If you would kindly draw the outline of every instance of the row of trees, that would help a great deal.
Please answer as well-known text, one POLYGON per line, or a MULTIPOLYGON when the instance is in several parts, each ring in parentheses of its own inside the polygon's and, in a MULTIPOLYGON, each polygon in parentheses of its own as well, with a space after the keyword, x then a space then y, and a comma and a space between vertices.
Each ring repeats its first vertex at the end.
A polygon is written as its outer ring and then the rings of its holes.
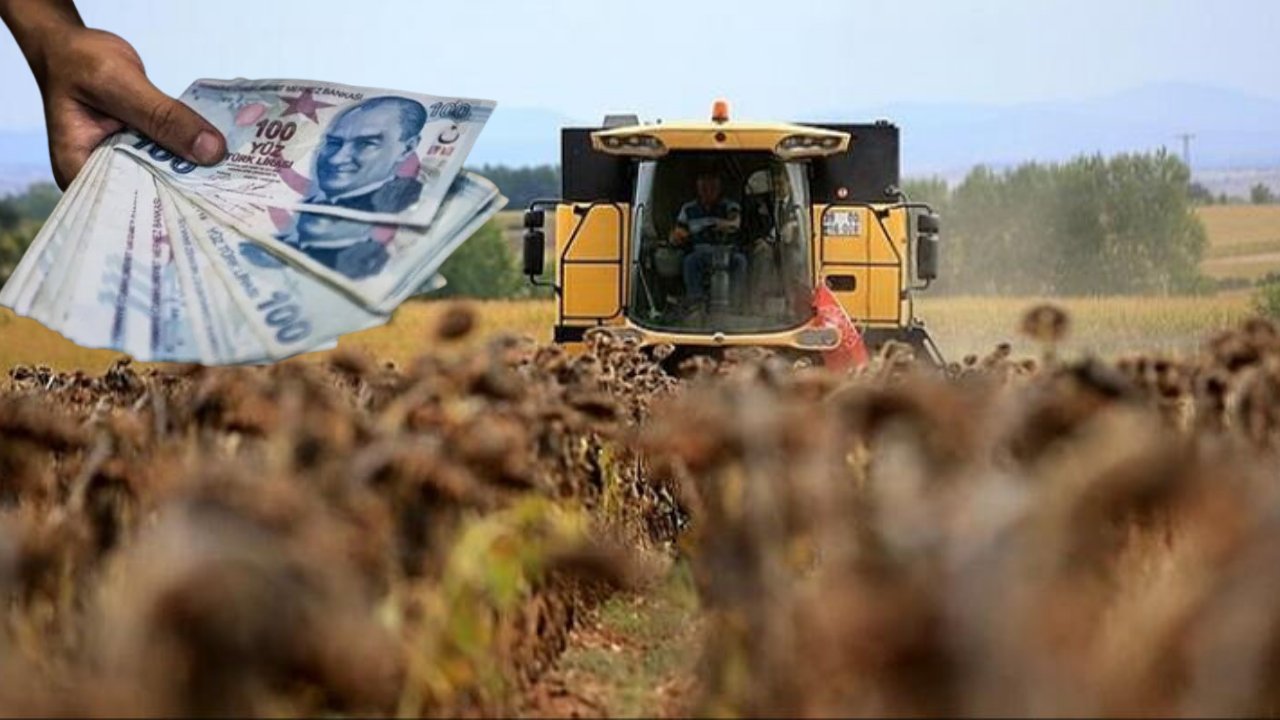
POLYGON ((1262 183, 1257 183, 1250 188, 1250 202, 1254 204, 1271 204, 1276 202, 1277 198, 1270 186, 1262 183))
MULTIPOLYGON (((1192 182, 1189 187, 1189 195, 1192 201, 1198 204, 1209 205, 1217 205, 1237 204, 1244 201, 1234 196, 1230 196, 1225 193, 1219 193, 1216 197, 1208 187, 1198 182, 1192 182)), ((1248 202, 1256 205, 1277 203, 1277 196, 1268 184, 1260 182, 1251 186, 1249 191, 1248 202)))
MULTIPOLYGON (((1198 268, 1206 243, 1205 234, 1192 209, 1199 199, 1186 167, 1174 154, 1160 153, 1081 157, 1063 164, 1027 163, 1003 172, 979 166, 954 188, 937 179, 907 182, 910 197, 932 201, 945 215, 943 269, 939 290, 958 292, 1065 294, 1191 292, 1203 287, 1198 268)), ((490 234, 472 239, 446 267, 455 292, 493 294, 480 289, 486 276, 495 280, 487 285, 518 293, 522 285, 497 267, 512 255, 499 249, 501 238, 495 227, 490 234), (476 288, 465 280, 478 267, 476 288)), ((486 165, 478 170, 496 183, 511 201, 509 207, 522 208, 535 198, 555 197, 559 194, 560 169, 549 165, 521 168, 486 165)), ((1254 188, 1252 202, 1269 202, 1275 198, 1254 188)))
MULTIPOLYGON (((1203 284, 1197 269, 1206 243, 1204 230, 1194 215, 1187 168, 1173 155, 1163 153, 1084 157, 1062 164, 1028 163, 1003 172, 978 166, 954 188, 939 180, 910 181, 904 186, 910 198, 929 201, 942 212, 944 220, 943 273, 937 289, 950 292, 1028 294, 1091 294, 1198 291, 1203 284)), ((515 255, 496 224, 489 224, 462 246, 441 270, 450 284, 441 294, 492 297, 518 296, 527 290, 518 273, 515 255)), ((37 185, 21 195, 0 199, 0 284, 6 279, 60 194, 52 185, 37 185)), ((517 209, 536 197, 554 197, 559 191, 559 170, 555 167, 510 168, 486 165, 479 170, 499 185, 517 209)))
POLYGON ((1207 239, 1189 196, 1189 169, 1176 157, 1164 152, 1149 154, 1081 157, 1063 164, 1027 163, 1003 172, 979 166, 954 188, 939 180, 908 182, 904 188, 911 198, 931 202, 944 215, 943 271, 938 290, 971 293, 1033 294, 1095 294, 1191 292, 1201 289, 1203 281, 1198 270, 1207 239))
MULTIPOLYGON (((509 207, 525 207, 534 199, 559 197, 561 177, 559 165, 545 165, 522 167, 485 164, 475 170, 494 182, 510 200, 509 207)), ((1188 189, 1190 199, 1197 204, 1228 204, 1244 202, 1255 204, 1269 204, 1277 202, 1280 198, 1270 186, 1262 182, 1256 183, 1250 187, 1247 200, 1222 193, 1215 196, 1207 186, 1198 182, 1189 182, 1188 189)))
POLYGON ((441 267, 440 272, 447 280, 446 287, 431 293, 431 297, 465 297, 489 299, 518 297, 527 293, 530 286, 519 273, 518 261, 512 248, 496 222, 491 220, 458 248, 441 267))
POLYGON ((474 169, 496 184, 509 201, 508 208, 525 208, 532 200, 559 197, 561 188, 560 166, 546 165, 523 167, 511 167, 503 165, 485 165, 474 169))

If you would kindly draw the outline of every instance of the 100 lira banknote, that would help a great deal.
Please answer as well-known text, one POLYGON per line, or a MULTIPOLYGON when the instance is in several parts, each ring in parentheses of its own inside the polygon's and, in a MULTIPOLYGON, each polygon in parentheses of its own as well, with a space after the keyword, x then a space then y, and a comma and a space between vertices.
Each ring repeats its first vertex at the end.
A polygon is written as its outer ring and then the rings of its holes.
POLYGON ((38 320, 83 346, 123 351, 141 360, 225 364, 266 362, 333 346, 339 336, 385 323, 398 304, 425 288, 442 286, 437 271, 453 251, 506 203, 494 184, 461 168, 494 103, 295 80, 197 81, 182 98, 227 134, 230 155, 217 166, 199 169, 132 131, 120 132, 97 147, 0 291, 0 304, 38 320))
POLYGON ((200 167, 176 157, 140 135, 116 148, 154 166, 168 183, 188 195, 211 193, 242 196, 263 206, 384 223, 424 227, 430 224, 495 105, 492 101, 378 90, 331 83, 241 79, 195 81, 180 98, 209 121, 227 137, 228 158, 213 167, 200 167))

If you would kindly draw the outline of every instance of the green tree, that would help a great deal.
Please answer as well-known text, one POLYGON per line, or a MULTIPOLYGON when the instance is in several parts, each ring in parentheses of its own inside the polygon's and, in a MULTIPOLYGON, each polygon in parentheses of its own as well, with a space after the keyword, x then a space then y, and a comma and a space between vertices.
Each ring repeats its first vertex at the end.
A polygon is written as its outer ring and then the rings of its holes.
POLYGON ((0 285, 7 281, 44 221, 52 211, 61 195, 51 183, 42 183, 33 186, 21 194, 0 199, 0 285))
POLYGON ((1189 171, 1179 159, 1163 151, 1149 155, 1128 154, 1116 156, 1108 164, 1108 196, 1102 210, 1109 258, 1115 258, 1114 273, 1122 276, 1110 278, 1119 292, 1174 292, 1191 290, 1197 285, 1199 264, 1207 242, 1204 228, 1195 215, 1187 191, 1189 171))
POLYGON ((1203 286, 1197 269, 1205 247, 1205 233, 1193 210, 1188 168, 1175 157, 1161 152, 1152 154, 1080 157, 1063 164, 1028 163, 1000 172, 984 167, 975 168, 948 197, 943 239, 944 277, 938 288, 945 291, 1022 294, 1100 294, 1150 292, 1189 292, 1203 286))
POLYGON ((1250 187, 1250 202, 1254 204, 1269 204, 1274 203, 1276 199, 1274 193, 1269 186, 1260 182, 1250 187))
POLYGON ((937 177, 907 179, 902 183, 901 190, 909 201, 927 203, 940 213, 945 213, 950 197, 950 189, 945 179, 937 177))
POLYGON ((1188 187, 1188 195, 1191 200, 1197 204, 1210 205, 1215 204, 1216 199, 1211 190, 1206 186, 1199 182, 1192 181, 1188 187))
POLYGON ((1254 311, 1263 316, 1275 319, 1280 319, 1280 282, 1272 279, 1260 285, 1253 295, 1252 302, 1254 311))
POLYGON ((439 270, 449 284, 432 295, 438 297, 466 297, 490 299, 512 297, 520 294, 524 286, 511 248, 504 238, 500 228, 494 221, 490 221, 459 247, 439 270))
POLYGON ((44 182, 31 185, 25 192, 12 198, 13 206, 23 218, 42 221, 50 215, 61 197, 61 192, 53 183, 44 182))
POLYGON ((22 219, 22 215, 14 202, 8 198, 0 199, 0 231, 10 231, 16 228, 22 219))
POLYGON ((0 231, 0 286, 7 282, 35 235, 39 228, 39 223, 29 221, 19 227, 10 230, 0 231))
POLYGON ((1050 269, 1058 264, 1057 249, 1050 241, 1045 227, 1053 219, 1046 216, 1053 177, 1045 166, 1029 163, 1000 173, 984 166, 976 167, 952 193, 944 223, 943 254, 947 280, 944 289, 984 293, 1042 294, 1052 292, 1050 269))
POLYGON ((515 168, 503 165, 483 165, 475 171, 494 183, 509 200, 508 207, 515 209, 525 208, 534 199, 557 198, 560 194, 560 170, 558 166, 546 165, 515 168))

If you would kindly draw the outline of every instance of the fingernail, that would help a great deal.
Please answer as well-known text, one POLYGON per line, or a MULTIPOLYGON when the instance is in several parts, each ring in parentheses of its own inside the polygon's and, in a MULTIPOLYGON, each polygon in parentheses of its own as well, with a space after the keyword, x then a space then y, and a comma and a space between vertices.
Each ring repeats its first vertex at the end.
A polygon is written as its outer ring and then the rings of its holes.
POLYGON ((192 146, 192 154, 195 160, 206 165, 216 164, 222 160, 224 155, 220 140, 216 134, 207 130, 201 130, 192 146))

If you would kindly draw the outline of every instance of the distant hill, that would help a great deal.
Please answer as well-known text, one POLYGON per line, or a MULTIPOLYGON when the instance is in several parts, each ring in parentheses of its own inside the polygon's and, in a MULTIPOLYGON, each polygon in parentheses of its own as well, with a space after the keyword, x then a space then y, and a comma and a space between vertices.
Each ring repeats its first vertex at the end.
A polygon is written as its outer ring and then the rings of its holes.
POLYGON ((52 180, 52 174, 49 165, 47 143, 43 130, 19 131, 8 131, 0 130, 0 196, 12 194, 23 190, 34 182, 52 180))
POLYGON ((559 131, 561 127, 580 124, 580 121, 552 111, 533 108, 508 108, 500 104, 477 141, 468 159, 468 165, 500 164, 511 166, 521 166, 551 164, 559 164, 559 131))
POLYGON ((1143 151, 1166 147, 1181 154, 1180 133, 1192 133, 1191 160, 1195 170, 1280 167, 1280 100, 1261 98, 1230 90, 1179 84, 1154 85, 1086 101, 1029 103, 1004 106, 910 103, 829 109, 816 115, 816 119, 865 119, 888 118, 903 128, 903 168, 909 174, 959 175, 975 164, 1009 165, 1028 160, 1062 160, 1084 153, 1112 154, 1127 151, 1143 151))
POLYGON ((20 193, 37 182, 52 182, 52 175, 47 161, 40 164, 10 164, 0 163, 0 197, 20 193))
MULTIPOLYGON (((1280 99, 1257 97, 1229 89, 1181 84, 1160 84, 1088 100, 991 105, 951 103, 901 103, 878 105, 859 102, 819 104, 788 119, 863 121, 888 117, 903 129, 903 168, 908 175, 940 175, 956 180, 975 164, 1006 166, 1029 160, 1063 160, 1082 153, 1142 151, 1165 147, 1180 154, 1179 133, 1194 133, 1190 156, 1198 177, 1204 175, 1215 185, 1232 183, 1213 173, 1238 168, 1255 172, 1280 167, 1280 99)), ((558 131, 561 126, 595 122, 600 118, 572 118, 549 109, 499 106, 468 160, 469 164, 535 165, 559 162, 558 131)), ((14 182, 11 172, 25 179, 34 165, 48 172, 42 131, 0 132, 0 189, 14 182)))
MULTIPOLYGON (((1227 89, 1181 84, 1160 84, 1088 100, 997 105, 942 103, 853 104, 819 107, 783 119, 866 121, 887 117, 903 130, 903 169, 910 175, 962 176, 974 164, 1005 166, 1029 160, 1063 160, 1084 153, 1112 154, 1127 151, 1146 151, 1164 147, 1181 155, 1180 133, 1192 133, 1191 160, 1196 171, 1280 168, 1280 99, 1262 98, 1227 89)), ((551 111, 527 108, 505 108, 500 105, 473 152, 472 164, 495 163, 515 165, 559 162, 558 129, 564 125, 599 122, 600 117, 570 118, 551 111)), ((641 119, 652 120, 641 107, 641 119)))

